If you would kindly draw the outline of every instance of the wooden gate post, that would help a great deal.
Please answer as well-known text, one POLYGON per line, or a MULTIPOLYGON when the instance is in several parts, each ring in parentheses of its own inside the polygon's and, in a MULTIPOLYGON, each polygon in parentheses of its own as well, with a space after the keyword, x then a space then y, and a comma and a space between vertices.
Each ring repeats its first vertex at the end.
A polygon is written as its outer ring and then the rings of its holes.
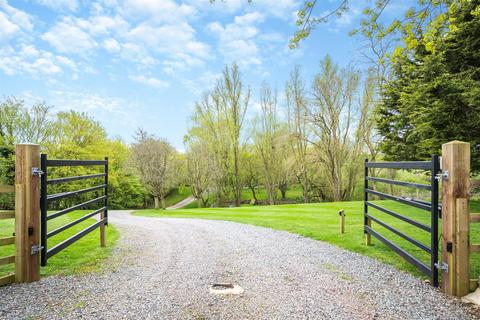
POLYGON ((40 228, 40 211, 39 204, 40 194, 39 189, 40 185, 40 181, 39 173, 33 170, 40 168, 40 149, 39 145, 33 144, 16 144, 16 151, 15 178, 15 231, 16 257, 16 282, 30 282, 40 280, 39 248, 40 228))
POLYGON ((442 261, 447 264, 442 269, 442 289, 444 293, 456 296, 463 296, 469 293, 469 192, 470 160, 470 144, 458 141, 453 141, 442 145, 442 171, 445 176, 442 182, 442 261))

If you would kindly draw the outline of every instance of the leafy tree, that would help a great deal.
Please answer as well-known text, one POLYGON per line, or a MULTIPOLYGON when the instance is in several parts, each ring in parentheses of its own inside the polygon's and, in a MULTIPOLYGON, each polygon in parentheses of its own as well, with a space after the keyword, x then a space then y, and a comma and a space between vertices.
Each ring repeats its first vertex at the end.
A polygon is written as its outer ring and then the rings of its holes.
POLYGON ((155 203, 155 208, 159 208, 161 203, 162 209, 165 209, 165 197, 174 185, 176 177, 175 174, 175 149, 165 140, 156 138, 141 130, 140 129, 135 137, 135 142, 132 146, 132 156, 133 162, 137 169, 143 183, 154 197, 155 203))
POLYGON ((190 141, 188 142, 188 147, 186 156, 187 166, 186 182, 191 186, 192 194, 198 201, 198 207, 207 207, 211 196, 211 191, 214 187, 214 181, 212 173, 216 171, 215 162, 207 147, 199 142, 190 141))
POLYGON ((340 69, 328 55, 321 63, 321 70, 316 76, 312 86, 313 96, 313 101, 309 108, 309 119, 313 134, 310 142, 313 146, 316 160, 321 166, 330 187, 331 198, 335 201, 342 201, 348 199, 353 195, 359 170, 359 160, 363 150, 363 133, 364 127, 356 123, 355 118, 358 113, 358 104, 359 73, 349 69, 340 69))
POLYGON ((285 92, 287 109, 288 142, 294 159, 293 166, 293 170, 298 182, 302 185, 303 192, 304 203, 309 203, 309 182, 308 167, 310 160, 308 157, 308 141, 310 134, 310 129, 308 125, 307 116, 308 100, 304 82, 301 80, 300 69, 297 65, 290 74, 290 79, 286 82, 285 92))
MULTIPOLYGON (((382 91, 383 100, 375 112, 379 131, 385 138, 380 147, 388 159, 428 159, 432 153, 440 153, 441 144, 455 139, 470 142, 473 147, 480 142, 480 11, 478 1, 460 1, 451 5, 447 15, 440 17, 430 25, 426 32, 408 33, 404 36, 404 46, 397 48, 392 67, 392 79, 386 83, 382 91), (443 25, 448 22, 447 27, 443 25)), ((477 153, 472 153, 474 156, 473 167, 478 170, 480 166, 477 153)))
POLYGON ((212 174, 215 180, 215 188, 217 204, 224 198, 228 199, 231 194, 235 200, 235 205, 240 207, 241 199, 242 183, 240 173, 241 166, 240 162, 243 150, 242 134, 246 111, 248 107, 250 96, 250 89, 243 86, 238 67, 235 63, 232 67, 226 66, 221 77, 217 82, 213 90, 204 94, 201 101, 197 103, 192 117, 193 125, 186 138, 199 142, 206 147, 215 159, 216 170, 212 174))
POLYGON ((277 101, 277 93, 271 89, 268 85, 264 83, 260 91, 260 97, 261 113, 257 118, 254 127, 254 139, 253 139, 255 150, 262 162, 263 180, 268 198, 268 203, 272 205, 276 203, 278 190, 283 175, 282 175, 284 156, 281 152, 285 152, 283 146, 285 141, 284 130, 282 130, 282 125, 278 118, 277 101))

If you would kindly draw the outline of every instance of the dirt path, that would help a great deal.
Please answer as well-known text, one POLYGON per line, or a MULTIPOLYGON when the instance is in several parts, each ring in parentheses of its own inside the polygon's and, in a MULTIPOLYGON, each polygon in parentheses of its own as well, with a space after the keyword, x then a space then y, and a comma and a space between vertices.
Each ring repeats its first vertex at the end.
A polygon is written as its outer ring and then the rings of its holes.
POLYGON ((35 283, 0 287, 0 319, 6 319, 254 319, 474 319, 473 310, 445 296, 416 278, 366 257, 347 252, 327 244, 284 232, 228 222, 187 219, 160 219, 131 216, 127 211, 110 213, 110 221, 119 228, 122 235, 114 256, 105 266, 105 272, 72 277, 57 276, 45 278, 35 283), (219 282, 230 282, 240 285, 245 291, 239 295, 225 296, 209 293, 210 285, 219 282))
POLYGON ((166 210, 171 210, 178 209, 184 207, 193 202, 196 200, 193 196, 191 196, 171 206, 166 208, 166 210))

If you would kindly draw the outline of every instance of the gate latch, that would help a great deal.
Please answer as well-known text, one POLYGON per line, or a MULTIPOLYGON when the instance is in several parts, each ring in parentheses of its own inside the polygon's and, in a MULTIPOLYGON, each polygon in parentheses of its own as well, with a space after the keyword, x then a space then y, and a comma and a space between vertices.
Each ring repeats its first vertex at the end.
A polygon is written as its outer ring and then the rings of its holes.
POLYGON ((448 272, 448 264, 444 262, 438 261, 440 262, 435 263, 434 265, 437 269, 445 271, 447 274, 448 272))
POLYGON ((31 248, 31 255, 35 255, 41 252, 44 248, 43 246, 37 245, 33 245, 31 248))
POLYGON ((37 167, 32 167, 32 175, 37 176, 41 176, 45 173, 42 170, 37 167))
POLYGON ((440 180, 440 179, 445 181, 448 180, 449 176, 449 175, 448 171, 443 171, 439 173, 438 173, 435 178, 438 180, 440 180))

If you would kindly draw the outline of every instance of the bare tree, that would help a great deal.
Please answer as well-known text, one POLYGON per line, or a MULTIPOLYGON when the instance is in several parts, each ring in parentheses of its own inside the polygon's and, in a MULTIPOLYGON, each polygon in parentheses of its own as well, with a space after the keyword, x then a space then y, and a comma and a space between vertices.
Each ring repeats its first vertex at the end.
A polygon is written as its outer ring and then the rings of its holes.
POLYGON ((142 181, 154 197, 155 203, 155 208, 159 208, 161 203, 161 207, 165 210, 165 197, 173 186, 175 181, 175 150, 166 140, 156 138, 139 129, 135 137, 135 142, 132 146, 132 153, 133 161, 140 175, 142 181))

